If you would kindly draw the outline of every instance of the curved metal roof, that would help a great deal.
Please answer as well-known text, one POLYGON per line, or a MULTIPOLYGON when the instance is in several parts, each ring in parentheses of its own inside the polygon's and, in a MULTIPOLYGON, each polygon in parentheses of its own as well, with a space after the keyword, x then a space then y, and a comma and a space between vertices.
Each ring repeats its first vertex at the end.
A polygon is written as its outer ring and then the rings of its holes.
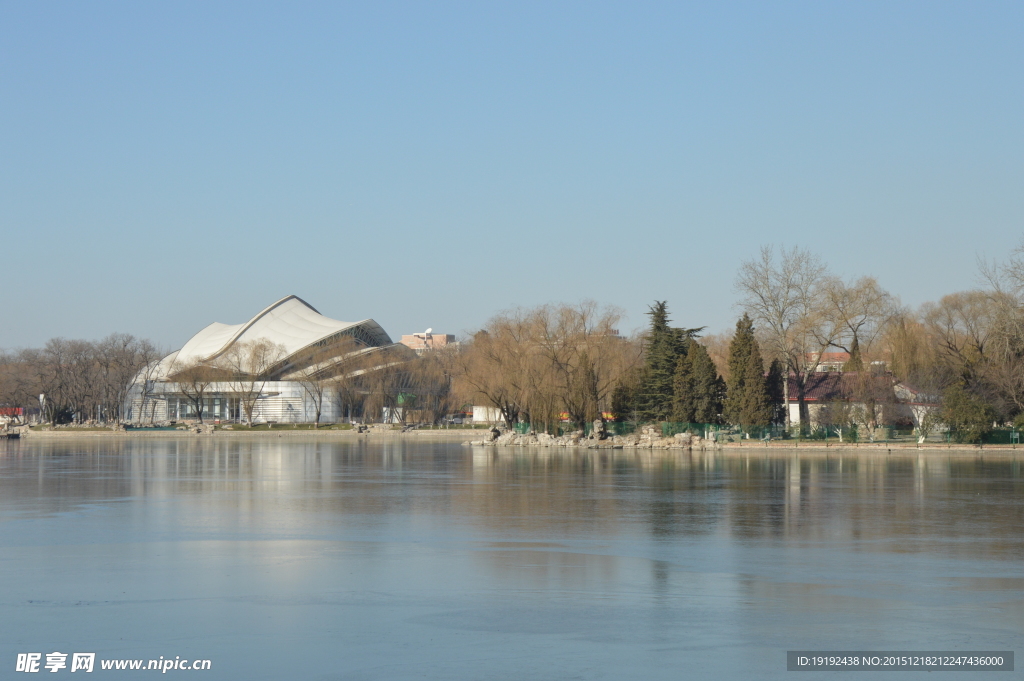
POLYGON ((357 322, 347 322, 331 319, 322 315, 313 307, 297 296, 289 295, 264 309, 244 324, 230 325, 214 322, 195 334, 181 349, 161 360, 164 375, 172 361, 179 363, 205 362, 213 360, 224 353, 234 344, 264 339, 283 346, 287 358, 320 341, 344 332, 351 333, 370 345, 384 346, 393 344, 391 338, 374 320, 368 319, 357 322))

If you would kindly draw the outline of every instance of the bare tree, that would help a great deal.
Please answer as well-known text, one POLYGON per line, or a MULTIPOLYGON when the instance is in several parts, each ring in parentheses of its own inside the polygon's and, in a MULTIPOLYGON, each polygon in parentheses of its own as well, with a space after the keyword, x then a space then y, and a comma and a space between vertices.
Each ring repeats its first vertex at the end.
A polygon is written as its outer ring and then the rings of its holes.
POLYGON ((970 373, 985 359, 997 318, 997 310, 990 295, 984 291, 977 290, 945 295, 937 304, 927 303, 922 309, 924 320, 937 345, 940 355, 951 367, 970 373))
POLYGON ((861 370, 864 356, 870 361, 875 358, 876 343, 899 311, 898 301, 882 288, 873 277, 863 277, 848 285, 836 277, 824 281, 823 294, 826 305, 830 307, 830 316, 838 322, 839 330, 831 345, 850 353, 852 365, 848 369, 861 370))
POLYGON ((1002 263, 980 262, 981 274, 990 286, 988 290, 993 314, 985 373, 987 380, 1003 404, 1002 410, 1005 417, 1024 412, 1024 238, 1007 261, 1002 263))
MULTIPOLYGON (((95 353, 103 408, 118 424, 126 417, 124 411, 128 395, 140 372, 150 366, 154 366, 161 353, 147 340, 140 340, 129 334, 112 334, 96 344, 95 353)), ((147 387, 142 384, 143 406, 148 392, 147 387)))
POLYGON ((504 314, 492 319, 487 327, 474 335, 466 350, 459 358, 459 370, 456 378, 461 390, 500 412, 509 429, 519 420, 520 413, 525 410, 531 378, 527 371, 526 344, 526 322, 517 314, 504 314))
POLYGON ((331 379, 329 371, 334 363, 332 356, 321 352, 314 355, 310 362, 298 375, 298 379, 314 408, 314 429, 318 428, 325 402, 325 398, 329 397, 329 386, 331 379))
POLYGON ((416 356, 413 351, 403 346, 386 347, 358 354, 359 366, 351 372, 357 376, 359 389, 363 394, 363 411, 364 419, 376 420, 375 414, 382 414, 382 420, 390 422, 398 421, 404 425, 409 411, 400 402, 402 397, 409 389, 409 374, 405 364, 416 356), (384 419, 385 413, 389 417, 384 419))
POLYGON ((538 357, 544 374, 550 377, 549 385, 554 391, 554 402, 559 403, 574 424, 581 429, 587 423, 601 417, 602 412, 611 409, 610 398, 613 390, 627 371, 638 365, 641 357, 639 345, 630 343, 619 336, 617 328, 622 316, 619 310, 612 308, 600 308, 591 300, 575 305, 544 306, 536 309, 531 316, 533 332, 531 340, 539 348, 538 357))
POLYGON ((563 411, 579 427, 611 410, 611 393, 630 370, 639 364, 641 353, 640 344, 619 337, 616 327, 622 314, 614 308, 601 308, 589 301, 577 305, 550 305, 527 310, 515 310, 497 315, 473 340, 460 359, 458 381, 466 394, 473 395, 500 411, 509 427, 521 419, 551 428, 563 411))
POLYGON ((457 402, 456 394, 453 389, 453 377, 456 371, 460 346, 454 345, 448 345, 426 350, 416 358, 409 361, 406 366, 410 378, 409 389, 415 396, 415 408, 420 422, 432 424, 437 424, 448 414, 452 412, 457 402))
POLYGON ((844 429, 849 429, 856 421, 855 407, 848 399, 837 399, 824 403, 817 412, 816 417, 818 424, 827 429, 834 429, 842 443, 844 435, 844 429))
POLYGON ((238 395, 239 405, 250 428, 253 423, 253 415, 258 401, 262 395, 270 370, 277 366, 285 356, 286 350, 284 346, 265 339, 255 340, 233 344, 226 353, 215 360, 217 365, 228 374, 230 390, 238 395))
MULTIPOLYGON (((822 354, 837 342, 847 325, 836 313, 836 304, 828 298, 830 279, 824 266, 817 257, 799 248, 781 249, 777 259, 773 246, 761 248, 760 257, 742 264, 737 278, 736 287, 743 297, 741 304, 757 325, 763 337, 762 345, 770 356, 780 359, 796 387, 801 426, 809 424, 809 415, 804 398, 807 382, 820 363, 822 354)), ((790 426, 790 380, 783 380, 786 427, 790 426)))
POLYGON ((161 374, 161 364, 160 359, 162 352, 153 348, 140 353, 140 360, 145 360, 145 362, 137 373, 133 380, 138 392, 139 406, 138 416, 135 420, 141 424, 145 418, 148 405, 149 411, 149 422, 153 423, 157 401, 150 399, 154 393, 156 378, 161 374))
MULTIPOLYGON (((332 340, 330 345, 318 346, 310 349, 297 359, 293 359, 282 379, 297 381, 302 385, 306 396, 314 411, 314 429, 318 426, 327 405, 334 403, 340 415, 347 404, 350 410, 368 379, 364 374, 372 373, 380 366, 396 359, 396 353, 387 349, 363 346, 351 335, 332 340)), ((403 353, 403 359, 407 359, 407 355, 403 353)))
POLYGON ((174 360, 169 371, 169 378, 175 382, 178 390, 192 407, 200 423, 204 423, 204 415, 205 399, 211 385, 223 371, 219 371, 199 358, 185 361, 174 360))

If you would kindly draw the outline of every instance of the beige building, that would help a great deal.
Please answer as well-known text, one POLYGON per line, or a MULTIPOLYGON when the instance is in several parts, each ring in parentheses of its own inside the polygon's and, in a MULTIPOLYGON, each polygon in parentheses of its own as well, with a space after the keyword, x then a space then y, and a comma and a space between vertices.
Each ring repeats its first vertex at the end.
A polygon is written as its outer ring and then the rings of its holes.
POLYGON ((412 349, 419 355, 426 350, 432 350, 456 344, 455 336, 451 334, 438 334, 432 333, 429 329, 425 332, 401 336, 400 344, 404 345, 412 349))

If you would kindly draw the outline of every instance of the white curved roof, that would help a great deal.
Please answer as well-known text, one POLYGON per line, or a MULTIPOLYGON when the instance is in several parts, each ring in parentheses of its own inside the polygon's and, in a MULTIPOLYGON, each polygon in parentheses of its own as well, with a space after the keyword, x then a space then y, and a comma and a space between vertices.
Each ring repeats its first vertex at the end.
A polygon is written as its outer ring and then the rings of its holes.
POLYGON ((347 322, 331 319, 322 315, 310 305, 296 296, 290 295, 272 304, 244 324, 230 325, 214 322, 197 333, 179 350, 163 360, 163 369, 168 368, 171 361, 186 364, 198 361, 209 361, 226 352, 233 344, 265 339, 284 347, 286 356, 290 356, 320 340, 340 332, 361 327, 362 335, 372 340, 374 345, 390 345, 392 341, 386 332, 371 318, 357 322, 347 322))

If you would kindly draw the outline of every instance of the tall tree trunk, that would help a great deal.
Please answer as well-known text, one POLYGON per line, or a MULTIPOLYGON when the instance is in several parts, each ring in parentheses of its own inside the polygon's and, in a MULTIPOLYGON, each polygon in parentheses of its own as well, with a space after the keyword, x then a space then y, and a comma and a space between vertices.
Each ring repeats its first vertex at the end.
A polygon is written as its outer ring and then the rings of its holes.
POLYGON ((783 381, 783 393, 785 425, 786 431, 788 433, 791 427, 790 402, 789 387, 789 367, 788 364, 785 368, 785 374, 782 379, 783 381))

